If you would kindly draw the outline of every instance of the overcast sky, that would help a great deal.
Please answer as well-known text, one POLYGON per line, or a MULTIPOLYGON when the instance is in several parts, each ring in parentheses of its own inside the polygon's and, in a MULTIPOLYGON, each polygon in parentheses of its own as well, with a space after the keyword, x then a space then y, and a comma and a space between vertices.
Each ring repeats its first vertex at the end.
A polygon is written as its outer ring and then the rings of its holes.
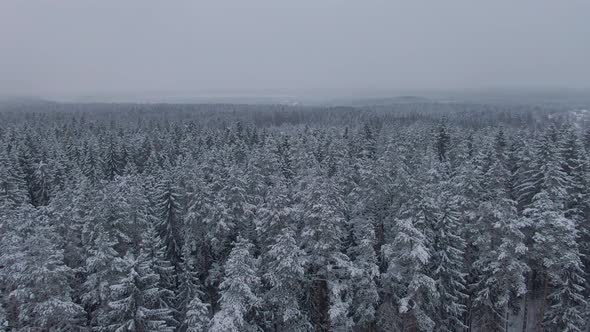
POLYGON ((429 1, 363 0, 186 0, 157 1, 145 0, 0 0, 0 93, 36 94, 41 96, 159 91, 190 91, 203 93, 247 91, 278 91, 294 93, 309 91, 375 91, 529 86, 590 87, 590 0, 433 0, 429 1))

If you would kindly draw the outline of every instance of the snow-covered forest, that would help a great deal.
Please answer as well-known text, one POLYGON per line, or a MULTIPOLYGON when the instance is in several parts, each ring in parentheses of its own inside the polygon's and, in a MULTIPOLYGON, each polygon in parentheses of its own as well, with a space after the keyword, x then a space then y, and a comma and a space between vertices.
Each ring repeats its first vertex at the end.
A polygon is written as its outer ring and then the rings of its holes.
POLYGON ((374 107, 314 107, 271 105, 60 104, 5 106, 0 116, 0 331, 486 331, 586 331, 590 330, 590 133, 583 114, 555 106, 499 105, 424 102, 374 107))

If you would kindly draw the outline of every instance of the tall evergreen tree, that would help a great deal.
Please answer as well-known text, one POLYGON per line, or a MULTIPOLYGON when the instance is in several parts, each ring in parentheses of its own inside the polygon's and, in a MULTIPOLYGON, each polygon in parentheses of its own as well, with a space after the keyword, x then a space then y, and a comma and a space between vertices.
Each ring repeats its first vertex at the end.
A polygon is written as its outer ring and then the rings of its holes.
POLYGON ((547 134, 539 140, 537 148, 544 159, 536 161, 539 166, 536 185, 539 190, 533 197, 531 207, 524 211, 530 221, 533 234, 532 257, 542 278, 543 305, 540 312, 544 315, 543 326, 561 330, 575 331, 584 327, 583 311, 586 304, 583 295, 583 289, 584 279, 579 248, 577 244, 578 232, 575 222, 566 216, 567 189, 571 184, 571 179, 564 170, 559 158, 559 147, 556 136, 550 127, 547 134))
POLYGON ((103 323, 104 315, 110 296, 110 287, 114 282, 122 263, 114 247, 117 242, 109 238, 108 233, 104 231, 100 231, 100 233, 89 247, 88 256, 85 263, 85 268, 86 278, 82 286, 82 293, 81 298, 86 310, 87 314, 88 325, 99 330, 103 323))
POLYGON ((26 183, 24 180, 24 175, 21 174, 20 169, 15 160, 11 158, 5 153, 4 148, 0 152, 0 209, 3 211, 7 211, 27 202, 27 192, 26 183))
POLYGON ((34 194, 35 202, 35 206, 44 206, 48 204, 51 196, 51 177, 49 168, 47 164, 41 161, 36 167, 36 169, 33 175, 34 194))
POLYGON ((202 313, 202 309, 207 308, 205 304, 202 302, 203 294, 198 277, 194 260, 192 253, 191 246, 187 244, 183 249, 183 254, 181 266, 181 269, 178 275, 178 286, 175 291, 174 302, 176 310, 176 316, 178 321, 183 323, 180 330, 184 330, 188 329, 187 320, 189 320, 188 313, 191 310, 197 310, 193 313, 198 316, 202 313), (191 309, 191 302, 193 306, 191 309))
POLYGON ((346 235, 344 228, 341 198, 337 195, 338 191, 332 179, 320 177, 321 171, 318 167, 312 174, 300 180, 299 215, 303 222, 301 237, 303 248, 309 258, 307 268, 307 274, 310 278, 308 287, 312 301, 312 319, 317 329, 323 331, 332 328, 349 328, 352 322, 349 315, 350 295, 349 283, 351 266, 350 259, 342 250, 342 242, 346 235))
POLYGON ((100 176, 100 171, 99 158, 96 154, 96 150, 93 146, 88 143, 85 143, 83 151, 83 159, 81 164, 81 168, 84 175, 88 178, 90 182, 94 184, 99 182, 100 176))
POLYGON ((101 161, 102 163, 102 169, 105 179, 111 181, 117 176, 122 176, 124 168, 124 164, 118 147, 113 137, 110 137, 109 139, 101 161))
POLYGON ((167 259, 178 269, 182 255, 182 242, 183 206, 183 199, 181 190, 170 176, 164 176, 157 184, 155 189, 154 200, 155 203, 154 212, 157 219, 157 229, 165 247, 165 254, 167 259))
POLYGON ((151 268, 149 262, 149 258, 142 252, 136 258, 131 254, 127 254, 124 259, 125 266, 122 277, 115 284, 111 286, 111 295, 112 299, 109 303, 106 315, 106 320, 108 323, 108 330, 113 331, 174 331, 173 327, 168 325, 168 322, 172 320, 170 310, 171 309, 161 306, 161 302, 162 291, 158 285, 159 277, 151 268))
POLYGON ((429 275, 435 280, 437 291, 439 295, 436 312, 434 316, 436 324, 435 331, 453 331, 465 328, 462 320, 466 310, 465 302, 466 298, 466 269, 463 261, 466 244, 460 220, 459 197, 457 193, 457 184, 453 183, 452 171, 448 163, 438 163, 430 168, 426 187, 427 195, 431 196, 434 212, 430 223, 432 238, 432 254, 429 265, 429 275))
POLYGON ((78 330, 83 327, 83 308, 74 302, 72 297, 73 291, 71 284, 74 271, 64 264, 63 250, 58 247, 57 236, 53 228, 43 214, 27 208, 19 212, 3 230, 4 234, 0 257, 0 278, 2 282, 3 302, 13 309, 12 321, 8 325, 17 330, 61 331, 78 330))
POLYGON ((403 206, 395 220, 395 236, 392 243, 386 245, 383 249, 388 265, 387 271, 382 275, 382 283, 387 284, 388 289, 396 292, 395 296, 401 317, 400 328, 404 330, 416 329, 422 331, 432 331, 435 325, 432 309, 433 305, 439 298, 435 280, 428 274, 427 267, 432 255, 430 240, 425 232, 425 228, 431 216, 431 208, 426 201, 417 198, 403 206))
POLYGON ((305 252, 299 247, 294 237, 295 234, 291 228, 285 227, 281 233, 276 235, 273 244, 271 244, 265 258, 265 265, 268 266, 263 278, 269 284, 270 288, 264 296, 265 309, 272 313, 270 325, 266 329, 273 329, 279 331, 307 331, 311 327, 305 310, 301 306, 301 294, 299 293, 304 279, 306 258, 305 252))
POLYGON ((511 304, 527 292, 525 278, 528 268, 524 258, 527 251, 522 230, 525 224, 517 215, 516 203, 511 199, 504 180, 508 175, 508 171, 500 159, 490 158, 492 164, 484 175, 484 182, 481 187, 486 189, 480 204, 476 229, 483 234, 473 242, 478 249, 474 266, 478 274, 472 289, 475 314, 478 318, 474 321, 483 328, 502 331, 506 329, 507 318, 511 304))
POLYGON ((258 330, 258 325, 255 319, 255 309, 260 305, 259 289, 261 280, 258 274, 258 260, 252 256, 253 245, 246 239, 239 237, 238 238, 224 266, 224 277, 220 287, 220 309, 213 317, 209 331, 214 332, 225 332, 254 331, 258 330))
POLYGON ((186 332, 201 332, 206 331, 210 323, 209 310, 209 306, 202 301, 200 297, 203 293, 198 293, 191 301, 187 307, 187 310, 183 326, 186 332))
POLYGON ((443 120, 440 124, 436 131, 435 142, 435 146, 436 152, 440 161, 446 161, 448 156, 448 152, 450 147, 450 140, 451 140, 446 123, 446 120, 443 120))

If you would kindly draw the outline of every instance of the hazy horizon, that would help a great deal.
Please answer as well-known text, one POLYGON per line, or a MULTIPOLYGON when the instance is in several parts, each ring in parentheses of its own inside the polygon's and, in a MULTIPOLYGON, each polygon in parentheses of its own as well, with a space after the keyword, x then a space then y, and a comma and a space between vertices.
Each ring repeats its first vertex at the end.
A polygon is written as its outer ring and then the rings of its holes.
POLYGON ((590 90, 590 46, 588 42, 590 1, 498 1, 487 3, 457 0, 443 2, 375 1, 362 2, 346 0, 280 2, 268 0, 238 1, 178 1, 173 3, 152 1, 87 1, 63 0, 58 2, 45 0, 30 2, 0 2, 0 95, 32 95, 48 98, 169 93, 195 95, 264 94, 317 96, 406 94, 418 91, 442 91, 532 88, 590 90))

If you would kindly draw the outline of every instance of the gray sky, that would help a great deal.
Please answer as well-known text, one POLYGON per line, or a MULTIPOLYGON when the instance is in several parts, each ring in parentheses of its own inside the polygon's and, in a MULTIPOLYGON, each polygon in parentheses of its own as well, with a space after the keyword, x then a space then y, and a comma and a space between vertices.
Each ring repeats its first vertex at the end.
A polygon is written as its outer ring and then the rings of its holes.
POLYGON ((0 94, 16 93, 46 96, 157 91, 186 91, 203 93, 269 91, 293 93, 347 91, 378 91, 528 86, 590 88, 590 0, 437 0, 389 1, 367 0, 170 0, 0 0, 0 94))

